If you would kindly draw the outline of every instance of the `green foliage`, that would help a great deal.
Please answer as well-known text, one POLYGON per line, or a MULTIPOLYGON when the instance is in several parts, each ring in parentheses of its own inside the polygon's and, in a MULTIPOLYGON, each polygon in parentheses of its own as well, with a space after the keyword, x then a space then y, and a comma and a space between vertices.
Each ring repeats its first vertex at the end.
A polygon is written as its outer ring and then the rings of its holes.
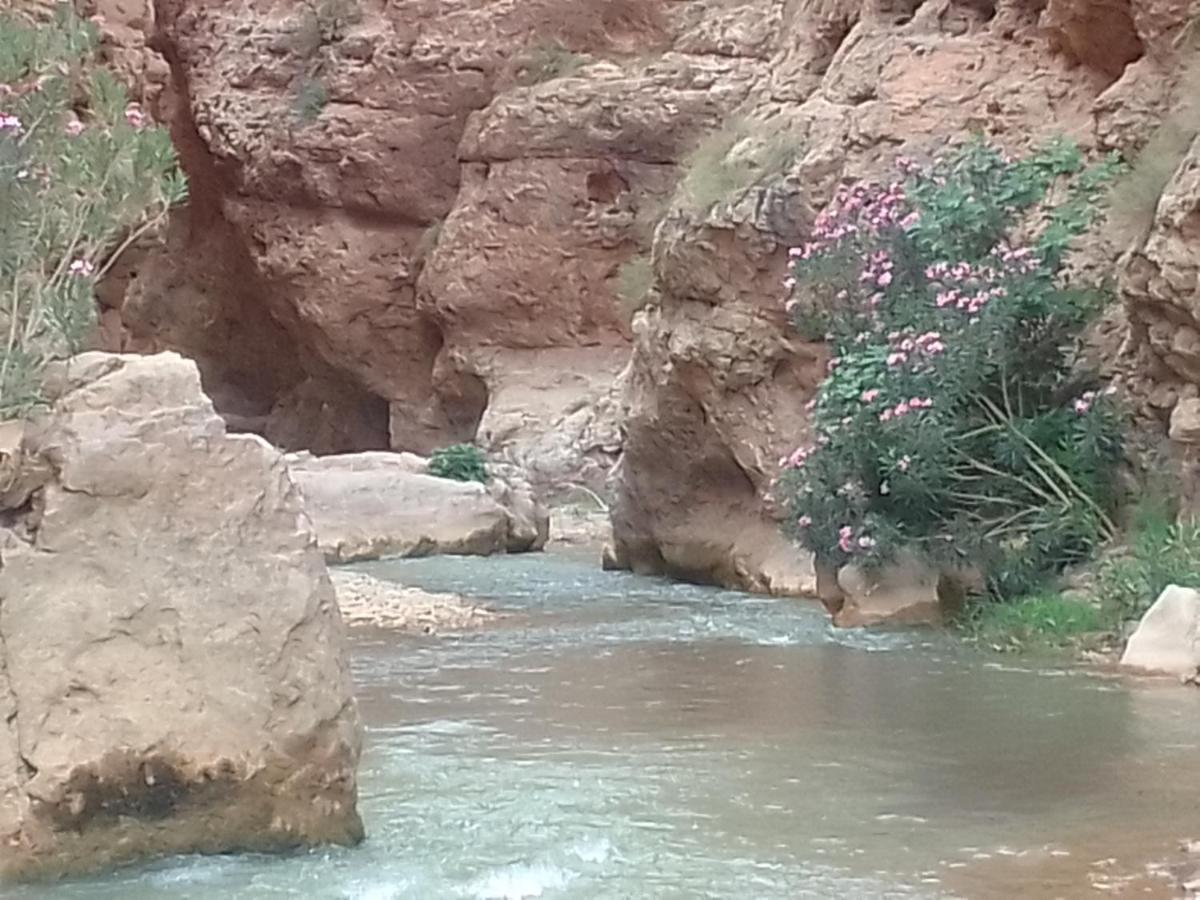
POLYGON ((328 89, 322 79, 318 77, 304 77, 299 82, 296 91, 293 108, 296 116, 302 122, 312 122, 316 120, 329 101, 328 89))
POLYGON ((791 531, 821 561, 835 566, 854 560, 874 566, 905 550, 943 566, 979 568, 994 596, 1018 597, 1034 591, 1048 573, 1089 556, 1099 542, 1113 536, 1114 470, 1121 457, 1120 414, 1111 395, 1074 367, 1073 346, 1097 305, 1098 292, 1067 288, 1060 277, 1067 248, 1092 220, 1097 198, 1116 165, 1111 159, 1089 170, 1076 147, 1060 141, 1025 159, 1015 160, 979 141, 924 168, 902 159, 903 179, 887 185, 863 184, 842 190, 818 220, 808 243, 794 250, 795 269, 789 306, 800 329, 819 329, 835 353, 814 404, 814 442, 782 459, 781 493, 789 503, 791 531), (1025 244, 1015 236, 1032 223, 1038 227, 1025 244))
POLYGON ((681 185, 682 196, 693 209, 704 210, 747 189, 766 176, 783 172, 795 157, 794 139, 779 125, 743 120, 707 135, 684 161, 684 175, 681 185))
POLYGON ((619 267, 617 281, 617 294, 628 319, 645 304, 654 282, 654 274, 651 261, 647 255, 639 255, 628 260, 619 267))
POLYGON ((469 444, 458 444, 437 450, 432 454, 428 468, 429 475, 465 482, 472 481, 486 483, 489 477, 487 471, 484 453, 478 448, 469 444))
POLYGON ((1136 619, 1143 615, 1167 586, 1172 584, 1200 589, 1200 523, 1192 521, 1176 522, 1170 514, 1166 502, 1152 497, 1137 507, 1130 532, 1130 540, 1125 552, 1108 560, 1100 569, 1097 584, 1098 596, 1103 606, 1122 620, 1136 619))
POLYGON ((1024 651, 1029 649, 1074 647, 1088 639, 1102 639, 1113 630, 1114 623, 1095 605, 1053 594, 1037 594, 1009 602, 984 602, 973 605, 960 625, 968 637, 983 646, 1000 651, 1024 651))
POLYGON ((0 12, 0 336, 0 416, 19 416, 39 403, 42 371, 48 361, 76 352, 92 326, 95 312, 94 286, 127 247, 163 222, 169 209, 186 198, 186 183, 179 170, 168 133, 150 124, 111 75, 95 65, 96 34, 63 3, 51 20, 37 22, 12 12, 0 12))
POLYGON ((570 50, 558 44, 547 44, 531 48, 522 60, 517 79, 519 83, 525 86, 531 86, 574 75, 590 61, 589 57, 570 50))

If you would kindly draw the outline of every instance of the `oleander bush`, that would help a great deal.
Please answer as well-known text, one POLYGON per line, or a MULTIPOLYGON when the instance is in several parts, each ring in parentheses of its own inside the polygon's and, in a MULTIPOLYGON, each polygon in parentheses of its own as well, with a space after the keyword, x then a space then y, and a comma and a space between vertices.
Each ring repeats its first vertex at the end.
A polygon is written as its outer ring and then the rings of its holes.
POLYGON ((62 3, 51 19, 38 19, 13 11, 0 11, 0 342, 0 417, 20 416, 39 404, 43 368, 49 361, 75 353, 95 322, 94 286, 127 247, 162 223, 170 207, 186 198, 186 187, 168 133, 152 124, 109 72, 93 64, 98 39, 92 27, 62 3))
POLYGON ((1060 140, 1022 159, 1014 159, 980 140, 923 166, 902 158, 895 181, 845 186, 818 219, 807 243, 793 250, 788 306, 798 330, 831 346, 829 372, 812 403, 812 441, 782 459, 781 493, 788 505, 790 532, 823 563, 877 565, 903 552, 925 558, 937 566, 982 571, 992 594, 1011 598, 1035 589, 1045 575, 1088 556, 1114 533, 1115 471, 1122 454, 1120 411, 1111 390, 1078 369, 1074 348, 1088 320, 1104 302, 1104 291, 1068 284, 1063 274, 1067 250, 1092 222, 1106 185, 1119 165, 1114 158, 1088 168, 1078 148, 1060 140))

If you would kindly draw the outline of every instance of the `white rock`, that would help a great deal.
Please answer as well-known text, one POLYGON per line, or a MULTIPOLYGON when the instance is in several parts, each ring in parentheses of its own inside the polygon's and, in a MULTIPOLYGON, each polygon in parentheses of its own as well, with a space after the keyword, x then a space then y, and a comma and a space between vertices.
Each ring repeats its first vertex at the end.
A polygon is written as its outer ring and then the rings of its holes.
POLYGON ((1145 672, 1190 676, 1195 674, 1200 665, 1200 591, 1171 584, 1161 594, 1142 619, 1127 645, 1121 660, 1121 666, 1145 672))

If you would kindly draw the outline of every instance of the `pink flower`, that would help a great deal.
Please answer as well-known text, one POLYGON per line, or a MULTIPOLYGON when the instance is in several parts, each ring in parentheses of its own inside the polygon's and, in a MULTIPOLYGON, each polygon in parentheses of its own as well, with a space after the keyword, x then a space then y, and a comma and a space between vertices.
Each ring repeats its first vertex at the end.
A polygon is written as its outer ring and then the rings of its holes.
POLYGON ((912 353, 916 348, 916 343, 910 338, 904 338, 899 345, 899 349, 905 353, 912 353))
POLYGON ((94 274, 95 270, 94 266, 90 261, 83 259, 75 259, 69 266, 68 270, 70 274, 80 277, 89 277, 94 274))
POLYGON ((860 398, 861 402, 868 404, 877 399, 880 396, 881 390, 873 388, 864 391, 860 398))
POLYGON ((879 418, 880 422, 886 423, 892 419, 894 414, 892 409, 886 409, 880 413, 879 418))
POLYGON ((808 514, 800 516, 797 520, 797 526, 802 529, 810 527, 812 523, 812 519, 808 514))
POLYGON ((906 401, 901 401, 894 409, 894 415, 898 418, 907 414, 910 410, 910 403, 906 401))
POLYGON ((832 373, 840 364, 841 360, 836 357, 830 359, 827 363, 827 372, 832 373))
POLYGON ((873 307, 877 306, 884 300, 884 294, 876 292, 868 299, 868 304, 873 307))
POLYGON ((913 211, 903 218, 900 222, 901 227, 905 230, 910 230, 919 224, 920 218, 919 212, 913 211))
POLYGON ((909 408, 915 409, 927 409, 933 407, 933 400, 930 398, 913 398, 908 401, 909 408))
POLYGON ((843 552, 851 552, 853 548, 854 532, 852 527, 848 525, 844 525, 839 530, 839 546, 843 552))
POLYGON ((146 117, 138 104, 134 103, 130 103, 125 110, 125 118, 129 125, 135 128, 140 128, 144 126, 146 122, 146 117))
POLYGON ((20 119, 14 115, 4 114, 0 113, 0 132, 9 131, 19 134, 22 130, 22 124, 20 119))
POLYGON ((938 294, 936 298, 936 305, 940 308, 955 304, 960 298, 960 292, 956 289, 952 289, 938 294))
POLYGON ((888 366, 892 367, 899 366, 908 360, 907 354, 900 352, 893 352, 887 356, 886 362, 888 366))
POLYGON ((893 277, 892 273, 889 271, 885 271, 877 277, 877 284, 881 287, 886 287, 892 283, 893 277))
POLYGON ((911 463, 911 458, 907 455, 906 455, 900 459, 897 464, 897 468, 902 472, 907 472, 911 463))
POLYGON ((863 549, 869 550, 876 546, 876 540, 870 536, 864 535, 858 539, 858 546, 863 549))
POLYGON ((1090 410, 1091 406, 1090 402, 1082 398, 1080 398, 1074 401, 1074 410, 1076 413, 1081 415, 1086 413, 1090 410))
POLYGON ((937 355, 945 351, 946 347, 942 341, 932 341, 922 347, 925 353, 930 356, 937 355))
POLYGON ((798 258, 802 258, 804 254, 803 247, 791 247, 788 252, 788 256, 793 259, 798 258))
POLYGON ((76 118, 72 118, 65 126, 65 131, 68 135, 73 137, 82 134, 85 129, 83 122, 76 118))

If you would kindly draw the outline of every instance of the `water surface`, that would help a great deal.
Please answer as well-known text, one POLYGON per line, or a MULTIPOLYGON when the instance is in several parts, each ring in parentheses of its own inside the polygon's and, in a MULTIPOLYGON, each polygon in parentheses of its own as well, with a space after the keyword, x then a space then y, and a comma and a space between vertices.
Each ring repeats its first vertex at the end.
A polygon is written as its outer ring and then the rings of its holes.
POLYGON ((598 571, 576 560, 529 556, 490 560, 441 558, 363 566, 377 576, 483 598, 514 615, 494 630, 459 637, 403 638, 369 631, 354 638, 355 670, 368 738, 359 787, 369 840, 354 850, 324 850, 280 860, 255 856, 171 860, 98 879, 16 892, 17 897, 74 898, 435 898, 797 898, 1173 896, 1155 863, 1172 858, 1179 838, 1200 837, 1200 693, 1168 684, 1120 680, 1084 670, 981 656, 940 635, 835 632, 817 607, 598 571))

